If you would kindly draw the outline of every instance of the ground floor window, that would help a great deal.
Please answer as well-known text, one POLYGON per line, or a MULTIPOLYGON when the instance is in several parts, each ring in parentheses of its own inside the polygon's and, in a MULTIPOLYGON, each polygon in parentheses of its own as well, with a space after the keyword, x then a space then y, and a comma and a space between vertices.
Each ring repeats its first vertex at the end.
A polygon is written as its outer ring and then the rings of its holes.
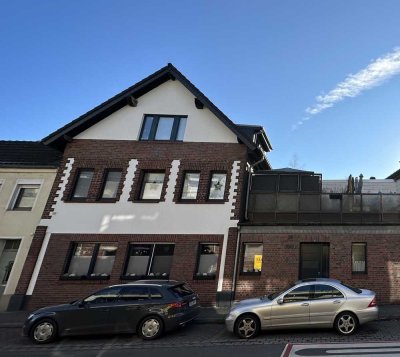
POLYGON ((262 243, 243 243, 243 259, 242 274, 260 274, 262 269, 262 265, 263 245, 262 243))
POLYGON ((173 244, 130 244, 129 248, 129 252, 124 275, 127 277, 139 279, 143 277, 168 278, 170 273, 175 245, 173 244))
POLYGON ((366 273, 367 271, 366 256, 366 247, 367 247, 366 243, 352 243, 352 272, 355 273, 366 273))
POLYGON ((205 244, 200 244, 199 249, 199 254, 197 267, 194 279, 206 278, 207 279, 214 279, 216 275, 219 253, 219 244, 215 244, 203 243, 205 244))
POLYGON ((64 277, 73 278, 108 278, 111 273, 115 259, 117 248, 116 244, 104 243, 73 243, 70 256, 67 263, 64 275, 64 277))
POLYGON ((9 280, 14 263, 19 247, 21 240, 17 239, 0 239, 0 295, 4 291, 5 287, 9 280))

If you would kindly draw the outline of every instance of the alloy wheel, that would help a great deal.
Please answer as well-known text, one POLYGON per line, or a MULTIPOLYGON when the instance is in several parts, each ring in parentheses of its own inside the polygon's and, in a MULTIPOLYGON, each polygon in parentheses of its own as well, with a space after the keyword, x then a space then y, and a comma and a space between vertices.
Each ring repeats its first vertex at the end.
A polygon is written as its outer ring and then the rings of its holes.
POLYGON ((46 322, 39 323, 35 328, 33 334, 35 341, 40 342, 45 342, 52 338, 54 331, 54 327, 51 323, 46 321, 46 322))
POLYGON ((252 317, 243 317, 238 323, 237 327, 237 331, 240 337, 245 338, 250 338, 254 336, 257 332, 258 329, 256 320, 252 317))
POLYGON ((337 327, 340 333, 345 334, 350 334, 354 331, 356 327, 356 323, 355 319, 352 315, 348 314, 342 314, 338 319, 337 323, 337 327))
POLYGON ((143 322, 141 329, 142 334, 145 338, 149 338, 150 339, 156 336, 159 332, 161 327, 160 322, 156 319, 154 318, 150 318, 143 322))

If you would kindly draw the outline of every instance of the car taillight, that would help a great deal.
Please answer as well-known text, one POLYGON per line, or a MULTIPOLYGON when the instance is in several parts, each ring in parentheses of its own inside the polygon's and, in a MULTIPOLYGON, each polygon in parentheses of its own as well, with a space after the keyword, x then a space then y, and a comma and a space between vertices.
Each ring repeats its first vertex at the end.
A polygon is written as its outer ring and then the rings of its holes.
POLYGON ((377 301, 375 296, 369 304, 368 307, 373 307, 377 306, 377 301))
POLYGON ((184 305, 183 304, 182 302, 178 302, 170 304, 167 306, 170 308, 180 308, 184 305))

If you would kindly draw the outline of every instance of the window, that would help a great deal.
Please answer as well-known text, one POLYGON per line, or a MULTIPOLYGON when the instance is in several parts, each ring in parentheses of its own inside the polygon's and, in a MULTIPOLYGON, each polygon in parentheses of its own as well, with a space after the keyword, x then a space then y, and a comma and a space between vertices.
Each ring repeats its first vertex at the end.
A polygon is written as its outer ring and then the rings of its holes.
POLYGON ((184 136, 186 125, 187 118, 179 116, 168 116, 150 115, 146 115, 144 119, 142 127, 140 136, 140 140, 161 140, 178 141, 182 141, 184 136))
POLYGON ((223 200, 224 198, 225 189, 226 181, 226 173, 213 173, 211 179, 210 184, 209 195, 208 199, 211 200, 223 200))
POLYGON ((294 302, 298 302, 305 301, 310 299, 311 291, 311 286, 309 285, 307 286, 302 286, 295 289, 285 295, 283 299, 285 303, 294 302))
POLYGON ((262 267, 262 261, 263 247, 262 243, 245 243, 244 245, 243 266, 242 273, 257 273, 257 274, 261 273, 262 267))
POLYGON ((160 200, 161 198, 162 191, 164 180, 165 174, 164 172, 160 173, 148 172, 144 174, 141 192, 140 199, 145 200, 160 200))
POLYGON ((314 299, 320 300, 321 299, 327 299, 342 298, 344 297, 342 293, 340 291, 333 287, 328 285, 315 285, 314 295, 314 299))
POLYGON ((77 176, 74 188, 72 195, 72 199, 84 199, 88 197, 89 190, 93 176, 94 172, 93 170, 89 170, 85 169, 86 170, 79 170, 77 176))
POLYGON ((137 279, 145 277, 168 278, 170 273, 175 244, 130 244, 129 253, 127 264, 125 271, 125 276, 137 279))
POLYGON ((108 278, 112 270, 117 249, 116 245, 105 243, 100 244, 98 243, 74 243, 72 248, 71 255, 64 277, 73 278, 80 278, 84 277, 93 278, 108 278))
POLYGON ((197 194, 199 183, 200 177, 200 173, 187 172, 185 175, 181 198, 183 200, 194 200, 197 198, 197 194))
POLYGON ((199 254, 197 270, 195 278, 215 278, 217 270, 218 259, 219 253, 219 244, 200 244, 199 250, 199 254))
POLYGON ((184 283, 170 288, 171 292, 178 298, 183 298, 194 294, 194 292, 188 285, 184 283))
POLYGON ((119 299, 121 301, 128 302, 132 302, 149 299, 149 291, 147 287, 143 286, 128 286, 123 288, 120 294, 119 299))
POLYGON ((95 293, 84 299, 85 304, 86 303, 95 304, 99 304, 110 303, 116 301, 118 295, 121 289, 120 287, 111 287, 99 291, 95 293))
POLYGON ((353 243, 352 246, 352 272, 355 273, 366 273, 367 271, 366 256, 366 250, 367 246, 366 243, 353 243))
POLYGON ((102 191, 101 195, 101 199, 108 199, 112 200, 116 198, 117 196, 118 189, 121 178, 122 173, 121 170, 108 170, 106 173, 102 191))
POLYGON ((17 185, 17 188, 14 194, 11 206, 12 211, 13 210, 28 211, 32 210, 33 207, 36 200, 37 195, 39 191, 40 185, 17 185))

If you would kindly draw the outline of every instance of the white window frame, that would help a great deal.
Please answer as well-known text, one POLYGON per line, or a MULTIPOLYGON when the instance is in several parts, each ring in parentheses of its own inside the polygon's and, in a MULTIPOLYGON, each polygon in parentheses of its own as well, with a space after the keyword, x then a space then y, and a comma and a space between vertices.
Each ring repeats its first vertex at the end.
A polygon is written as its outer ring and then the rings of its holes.
POLYGON ((31 210, 26 210, 26 212, 33 211, 36 205, 38 198, 40 194, 41 190, 44 180, 42 179, 18 179, 14 187, 12 192, 13 192, 7 205, 9 211, 19 211, 14 209, 19 193, 21 188, 31 188, 34 186, 38 188, 38 192, 33 203, 31 210))

